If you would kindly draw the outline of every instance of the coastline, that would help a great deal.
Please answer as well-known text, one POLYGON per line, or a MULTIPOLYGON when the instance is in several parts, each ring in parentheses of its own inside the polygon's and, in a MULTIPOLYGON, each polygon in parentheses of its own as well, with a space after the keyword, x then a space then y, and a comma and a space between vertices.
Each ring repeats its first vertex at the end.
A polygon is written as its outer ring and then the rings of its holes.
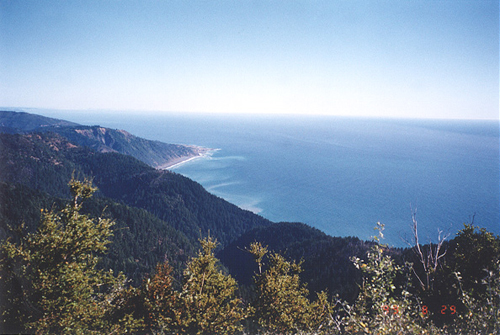
POLYGON ((209 156, 214 152, 219 150, 221 149, 215 149, 200 147, 192 146, 197 152, 196 154, 192 154, 190 155, 177 157, 170 160, 166 163, 157 167, 158 169, 167 170, 171 170, 176 168, 177 167, 190 161, 209 156))

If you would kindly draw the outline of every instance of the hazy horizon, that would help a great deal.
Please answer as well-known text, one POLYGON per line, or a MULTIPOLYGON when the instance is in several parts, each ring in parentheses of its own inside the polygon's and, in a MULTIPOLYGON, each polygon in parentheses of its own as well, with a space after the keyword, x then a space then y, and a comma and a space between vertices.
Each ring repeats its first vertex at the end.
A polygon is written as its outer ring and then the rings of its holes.
POLYGON ((203 113, 305 114, 380 117, 476 119, 499 119, 499 6, 498 1, 393 1, 381 2, 359 1, 300 1, 286 2, 264 1, 213 2, 195 1, 48 1, 42 2, 1 0, 0 8, 0 105, 64 110, 168 111, 203 113))
POLYGON ((206 117, 207 116, 219 116, 238 117, 242 116, 253 117, 260 117, 264 118, 271 117, 335 117, 344 118, 367 119, 422 120, 477 121, 490 121, 499 122, 499 117, 488 118, 474 117, 473 116, 467 117, 444 117, 424 115, 347 115, 334 114, 304 113, 277 113, 255 112, 240 113, 236 112, 212 112, 194 111, 140 110, 99 109, 69 109, 47 108, 8 106, 0 106, 0 110, 37 114, 48 117, 57 118, 69 121, 72 115, 79 114, 84 114, 90 117, 94 115, 105 113, 110 115, 119 113, 123 116, 138 116, 142 115, 151 116, 185 115, 206 117))

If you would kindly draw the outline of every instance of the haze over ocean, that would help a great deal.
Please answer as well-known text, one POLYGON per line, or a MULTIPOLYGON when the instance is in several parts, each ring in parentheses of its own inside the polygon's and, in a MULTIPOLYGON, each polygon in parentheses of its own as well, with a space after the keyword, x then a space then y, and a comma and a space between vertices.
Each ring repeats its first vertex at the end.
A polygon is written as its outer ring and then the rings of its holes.
POLYGON ((366 240, 376 233, 372 230, 378 220, 386 225, 385 242, 395 246, 406 246, 401 237, 411 238, 411 207, 416 208, 421 242, 436 241, 438 228, 451 237, 474 217, 474 223, 495 233, 500 234, 500 217, 499 126, 497 121, 350 118, 330 116, 291 116, 180 114, 149 115, 129 114, 125 117, 112 113, 65 113, 50 111, 42 114, 85 124, 124 129, 138 136, 170 143, 191 144, 220 149, 210 156, 194 160, 176 167, 174 171, 201 183, 207 190, 241 207, 255 212, 273 221, 297 221, 306 223, 334 236, 357 236, 366 240))

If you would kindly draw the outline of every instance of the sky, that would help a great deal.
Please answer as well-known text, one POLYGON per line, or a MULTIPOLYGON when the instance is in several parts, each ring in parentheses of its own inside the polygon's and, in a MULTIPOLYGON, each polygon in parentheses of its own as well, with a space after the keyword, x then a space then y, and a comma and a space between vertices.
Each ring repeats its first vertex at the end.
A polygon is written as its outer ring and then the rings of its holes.
POLYGON ((0 0, 0 106, 83 110, 94 109, 129 111, 236 113, 328 114, 358 116, 499 119, 499 1, 382 0, 378 1, 347 0, 259 1, 242 0, 228 1, 156 1, 148 0, 52 1, 0 0))

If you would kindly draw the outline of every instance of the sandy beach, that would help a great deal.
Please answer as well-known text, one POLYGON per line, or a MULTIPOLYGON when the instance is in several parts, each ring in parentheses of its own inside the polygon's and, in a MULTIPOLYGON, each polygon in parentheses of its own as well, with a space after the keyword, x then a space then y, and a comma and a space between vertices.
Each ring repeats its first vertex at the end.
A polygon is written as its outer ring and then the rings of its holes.
POLYGON ((193 160, 205 157, 220 149, 215 149, 200 147, 196 147, 194 146, 192 147, 196 149, 197 153, 195 154, 184 156, 177 157, 173 158, 166 163, 158 167, 158 169, 167 169, 169 170, 174 169, 179 166, 193 160))

